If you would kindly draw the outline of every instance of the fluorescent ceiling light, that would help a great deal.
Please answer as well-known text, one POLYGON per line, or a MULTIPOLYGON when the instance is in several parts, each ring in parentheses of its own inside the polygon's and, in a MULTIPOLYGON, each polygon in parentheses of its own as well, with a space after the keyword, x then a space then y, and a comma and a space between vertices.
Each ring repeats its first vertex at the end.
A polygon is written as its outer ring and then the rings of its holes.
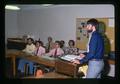
POLYGON ((14 10, 20 10, 20 8, 16 6, 11 5, 7 5, 6 4, 5 9, 14 10))
POLYGON ((41 5, 46 7, 49 6, 54 5, 52 4, 41 4, 41 5))

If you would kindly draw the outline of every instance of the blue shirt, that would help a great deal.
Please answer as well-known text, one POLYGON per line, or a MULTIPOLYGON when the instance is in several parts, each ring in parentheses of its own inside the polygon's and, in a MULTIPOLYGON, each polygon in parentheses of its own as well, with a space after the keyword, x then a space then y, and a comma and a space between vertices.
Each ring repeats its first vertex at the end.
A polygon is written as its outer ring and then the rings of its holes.
POLYGON ((92 36, 89 43, 89 52, 84 53, 86 56, 81 60, 80 61, 81 64, 88 61, 92 59, 103 59, 104 53, 104 40, 102 36, 96 31, 95 30, 92 34, 92 36))

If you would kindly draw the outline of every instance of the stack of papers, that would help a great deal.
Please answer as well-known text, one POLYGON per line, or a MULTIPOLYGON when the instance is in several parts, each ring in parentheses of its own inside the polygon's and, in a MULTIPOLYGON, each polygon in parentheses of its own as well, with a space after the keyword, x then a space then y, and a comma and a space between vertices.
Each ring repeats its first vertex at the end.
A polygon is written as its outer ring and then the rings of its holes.
POLYGON ((69 61, 77 59, 79 60, 83 59, 79 56, 77 55, 64 55, 66 56, 62 56, 61 59, 69 61))
POLYGON ((84 53, 88 51, 85 50, 79 50, 79 53, 84 53))

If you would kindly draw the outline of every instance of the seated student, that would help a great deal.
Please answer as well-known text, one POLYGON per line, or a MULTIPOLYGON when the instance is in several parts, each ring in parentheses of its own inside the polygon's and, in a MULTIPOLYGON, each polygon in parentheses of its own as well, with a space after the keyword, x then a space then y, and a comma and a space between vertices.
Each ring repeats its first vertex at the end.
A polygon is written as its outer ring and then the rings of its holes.
POLYGON ((25 49, 23 49, 23 53, 24 52, 28 53, 33 54, 35 50, 34 40, 32 38, 28 38, 27 41, 28 44, 27 44, 25 49))
MULTIPOLYGON (((18 71, 20 71, 23 75, 24 73, 24 66, 27 62, 28 64, 29 62, 30 70, 29 74, 32 74, 33 70, 32 72, 32 67, 30 66, 33 66, 33 63, 28 60, 24 59, 20 59, 19 62, 18 67, 18 71)), ((35 45, 33 44, 34 40, 32 38, 28 38, 27 41, 28 44, 27 44, 25 49, 22 51, 30 54, 33 54, 35 51, 35 45)))
POLYGON ((78 54, 79 49, 77 48, 75 48, 75 44, 74 40, 69 40, 68 45, 69 43, 69 46, 65 48, 64 47, 64 51, 65 55, 70 54, 74 55, 78 55, 79 53, 78 54))
MULTIPOLYGON (((43 46, 43 42, 41 41, 36 41, 35 44, 36 48, 34 53, 36 57, 37 56, 43 56, 41 55, 45 54, 45 48, 43 46)), ((34 70, 35 73, 36 69, 36 67, 35 69, 32 65, 31 68, 32 66, 31 70, 34 70)), ((39 64, 33 62, 34 64, 39 65, 39 64)))
POLYGON ((36 41, 35 46, 36 46, 35 53, 36 56, 40 56, 44 54, 45 54, 45 48, 43 46, 43 42, 41 41, 36 41))
MULTIPOLYGON (((43 55, 45 55, 53 57, 56 57, 61 55, 65 53, 63 51, 60 47, 61 45, 62 44, 58 41, 57 40, 53 46, 55 48, 51 50, 47 53, 43 55)), ((54 70, 54 68, 52 67, 46 66, 42 64, 39 64, 38 68, 40 68, 43 72, 47 73, 45 72, 50 72, 54 70)), ((34 68, 34 72, 35 72, 37 68, 34 68)))
POLYGON ((64 52, 60 47, 61 45, 60 41, 55 41, 55 48, 51 50, 50 51, 50 52, 46 54, 46 55, 54 57, 63 55, 64 53, 64 52))
POLYGON ((66 49, 65 45, 65 41, 63 40, 59 41, 61 42, 61 47, 64 51, 65 47, 66 49))
POLYGON ((54 43, 52 39, 52 37, 48 37, 48 42, 45 47, 46 47, 46 52, 48 53, 52 48, 53 50, 54 44, 54 43))

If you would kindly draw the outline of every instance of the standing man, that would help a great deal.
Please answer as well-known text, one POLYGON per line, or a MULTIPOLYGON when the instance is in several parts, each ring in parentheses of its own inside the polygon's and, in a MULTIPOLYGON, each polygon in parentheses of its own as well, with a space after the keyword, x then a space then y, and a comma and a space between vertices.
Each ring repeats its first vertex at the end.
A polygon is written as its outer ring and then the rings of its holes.
POLYGON ((104 42, 103 38, 97 31, 98 26, 98 22, 97 20, 93 18, 94 19, 91 19, 87 21, 87 25, 86 28, 88 32, 90 35, 87 48, 87 52, 83 54, 80 54, 81 57, 85 57, 83 59, 79 60, 72 60, 73 63, 80 64, 87 62, 88 62, 88 67, 87 74, 86 78, 101 78, 101 71, 103 70, 104 64, 103 60, 104 52, 104 42))

